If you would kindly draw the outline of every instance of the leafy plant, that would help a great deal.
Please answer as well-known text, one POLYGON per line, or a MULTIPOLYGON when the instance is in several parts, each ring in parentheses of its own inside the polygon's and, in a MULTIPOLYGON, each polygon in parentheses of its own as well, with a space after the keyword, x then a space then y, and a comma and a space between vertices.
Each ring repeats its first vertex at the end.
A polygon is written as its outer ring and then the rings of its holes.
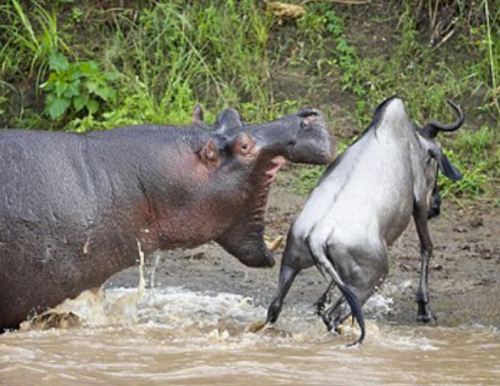
POLYGON ((109 83, 117 78, 115 73, 103 71, 95 61, 85 61, 70 63, 64 55, 56 51, 49 56, 49 67, 51 72, 46 83, 41 86, 46 93, 45 106, 44 112, 54 119, 59 119, 68 111, 78 112, 85 110, 91 114, 96 114, 103 102, 114 102, 116 99, 116 93, 109 83))
POLYGON ((326 29, 333 35, 336 45, 335 50, 336 58, 338 65, 342 71, 341 81, 343 89, 350 89, 359 97, 363 97, 365 93, 364 89, 358 81, 359 71, 360 73, 359 61, 356 55, 355 50, 348 42, 345 36, 345 29, 344 20, 332 11, 325 12, 326 29))
MULTIPOLYGON (((118 8, 108 2, 36 1, 6 0, 0 6, 0 85, 2 120, 4 126, 61 128, 67 130, 85 131, 141 122, 187 123, 195 103, 202 103, 207 109, 207 121, 213 121, 215 112, 227 105, 237 108, 247 121, 269 120, 308 104, 325 110, 334 131, 347 142, 371 120, 374 106, 395 93, 404 99, 410 116, 420 125, 434 118, 445 122, 454 119, 445 102, 447 98, 461 104, 467 116, 466 126, 455 134, 441 138, 451 158, 464 171, 464 180, 453 184, 442 180, 444 194, 456 197, 476 197, 491 190, 491 180, 498 181, 498 154, 488 145, 479 145, 479 138, 495 143, 496 137, 489 136, 498 120, 499 38, 497 1, 483 0, 477 3, 456 0, 392 2, 387 8, 367 5, 373 18, 356 26, 361 17, 353 9, 330 2, 303 2, 307 12, 301 18, 277 20, 262 3, 251 0, 199 2, 180 1, 126 2, 118 8), (40 114, 40 102, 32 91, 39 83, 33 75, 44 81, 45 114, 40 114), (83 41, 77 34, 84 25, 90 39, 83 41), (470 147, 488 149, 479 156, 470 147), (102 68, 113 69, 114 75, 109 76, 102 68), (473 126, 490 128, 472 132, 473 126), (88 58, 87 62, 75 60, 78 56, 88 58)), ((303 193, 314 187, 322 168, 299 169, 297 183, 303 193)))

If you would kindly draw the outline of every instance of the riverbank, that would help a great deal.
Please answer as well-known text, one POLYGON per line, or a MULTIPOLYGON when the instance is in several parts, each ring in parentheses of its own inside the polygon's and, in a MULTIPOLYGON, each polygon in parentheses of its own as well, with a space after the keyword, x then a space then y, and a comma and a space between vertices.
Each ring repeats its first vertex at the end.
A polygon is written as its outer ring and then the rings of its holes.
MULTIPOLYGON (((431 309, 437 318, 431 325, 452 327, 477 324, 500 327, 500 298, 494 294, 500 294, 500 217, 498 208, 482 206, 476 202, 471 206, 461 207, 457 204, 444 200, 440 216, 430 221, 431 234, 434 244, 434 254, 430 264, 429 288, 431 309)), ((213 242, 192 250, 177 250, 160 253, 154 276, 156 288, 179 286, 195 291, 222 292, 240 294, 254 299, 255 303, 267 307, 276 290, 283 244, 276 254, 277 265, 271 269, 258 269, 246 267, 213 242)), ((417 325, 415 295, 418 284, 420 264, 418 239, 412 223, 389 250, 390 272, 379 292, 373 296, 365 311, 368 318, 379 319, 386 323, 417 325)), ((289 185, 293 179, 293 170, 288 170, 278 184, 271 189, 266 220, 266 233, 271 239, 286 234, 290 223, 302 207, 305 197, 294 193, 289 185)), ((314 267, 302 272, 295 281, 286 300, 285 307, 309 307, 312 315, 314 312, 313 304, 326 287, 326 282, 314 267)), ((136 286, 138 281, 138 268, 134 267, 112 277, 107 283, 107 287, 127 287, 136 286)), ((152 271, 156 258, 152 257, 147 261, 146 276, 149 286, 152 271)))

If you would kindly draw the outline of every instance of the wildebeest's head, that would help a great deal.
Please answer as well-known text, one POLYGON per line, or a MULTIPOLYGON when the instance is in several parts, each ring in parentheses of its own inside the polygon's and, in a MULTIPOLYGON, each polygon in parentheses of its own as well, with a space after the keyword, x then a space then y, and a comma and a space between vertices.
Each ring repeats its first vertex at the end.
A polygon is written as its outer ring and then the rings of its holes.
POLYGON ((443 124, 436 121, 432 121, 428 123, 422 128, 417 128, 419 139, 423 149, 427 152, 425 161, 426 165, 425 170, 427 186, 429 187, 428 192, 428 200, 429 206, 428 217, 431 218, 439 215, 440 209, 441 199, 437 182, 437 171, 440 170, 446 177, 455 181, 461 179, 462 175, 446 156, 440 146, 436 138, 439 132, 449 132, 454 131, 461 127, 464 121, 464 115, 460 107, 448 100, 448 104, 451 106, 458 116, 455 122, 448 124, 443 124))
POLYGON ((326 164, 332 160, 334 150, 332 138, 328 131, 323 116, 319 111, 311 109, 302 110, 296 114, 289 115, 268 123, 252 125, 243 125, 237 112, 231 109, 226 109, 219 116, 216 123, 216 132, 214 140, 222 159, 218 172, 226 174, 230 184, 237 187, 241 203, 237 215, 233 213, 235 220, 231 227, 217 242, 247 266, 274 266, 274 259, 264 243, 264 215, 269 189, 279 170, 287 161, 311 164, 326 164))

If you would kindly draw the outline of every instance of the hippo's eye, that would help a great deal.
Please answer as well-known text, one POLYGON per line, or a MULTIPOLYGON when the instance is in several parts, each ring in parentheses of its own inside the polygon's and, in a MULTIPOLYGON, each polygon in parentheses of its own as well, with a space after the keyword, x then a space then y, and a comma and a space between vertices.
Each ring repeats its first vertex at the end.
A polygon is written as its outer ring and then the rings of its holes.
POLYGON ((254 146, 255 142, 249 135, 242 134, 238 140, 237 141, 235 149, 238 153, 244 156, 246 156, 251 153, 252 150, 254 146))

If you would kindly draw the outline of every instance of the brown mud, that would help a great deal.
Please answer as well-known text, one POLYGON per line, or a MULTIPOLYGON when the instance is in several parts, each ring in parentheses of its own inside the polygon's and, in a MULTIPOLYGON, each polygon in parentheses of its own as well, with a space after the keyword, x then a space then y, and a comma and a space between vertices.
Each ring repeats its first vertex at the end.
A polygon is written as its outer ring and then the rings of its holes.
MULTIPOLYGON (((430 222, 431 235, 434 243, 434 251, 430 266, 429 288, 431 309, 437 319, 430 324, 438 326, 461 326, 480 325, 500 327, 500 223, 499 208, 482 203, 469 207, 443 200, 441 215, 430 222)), ((155 274, 155 287, 178 286, 197 291, 236 293, 253 298, 256 304, 267 306, 274 295, 278 279, 281 254, 284 245, 275 253, 277 264, 271 269, 247 268, 213 242, 193 250, 175 250, 161 253, 155 274)), ((393 324, 417 325, 416 318, 417 307, 415 296, 418 284, 420 265, 418 239, 412 222, 403 234, 389 250, 390 272, 379 292, 389 303, 389 307, 373 305, 366 308, 367 317, 393 324)), ((295 174, 292 165, 284 171, 285 178, 281 178, 271 190, 266 218, 266 234, 271 238, 285 235, 291 223, 300 210, 306 197, 295 194, 290 187, 295 174)), ((295 281, 283 307, 309 307, 311 314, 315 312, 312 305, 328 284, 314 267, 301 272, 295 281)), ((106 286, 126 287, 136 286, 138 281, 138 267, 133 267, 110 278, 106 286)), ((147 261, 146 278, 148 280, 155 260, 154 256, 147 261)))

